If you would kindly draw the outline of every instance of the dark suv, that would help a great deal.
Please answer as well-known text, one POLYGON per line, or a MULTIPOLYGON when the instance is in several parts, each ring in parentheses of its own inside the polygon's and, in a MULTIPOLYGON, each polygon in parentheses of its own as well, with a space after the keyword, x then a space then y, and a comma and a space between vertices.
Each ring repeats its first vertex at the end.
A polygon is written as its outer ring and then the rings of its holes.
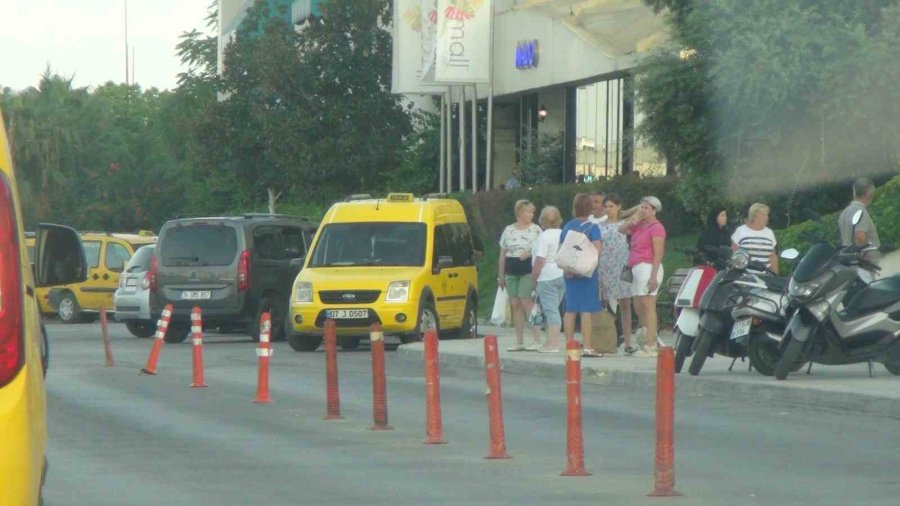
POLYGON ((167 304, 175 306, 166 342, 181 342, 187 337, 190 326, 190 314, 193 307, 200 306, 205 327, 231 327, 245 325, 253 338, 258 340, 259 316, 269 310, 272 316, 272 339, 283 339, 292 285, 301 268, 309 245, 318 225, 306 218, 263 214, 248 214, 238 217, 190 218, 169 221, 161 229, 149 272, 151 313, 157 319, 167 304))

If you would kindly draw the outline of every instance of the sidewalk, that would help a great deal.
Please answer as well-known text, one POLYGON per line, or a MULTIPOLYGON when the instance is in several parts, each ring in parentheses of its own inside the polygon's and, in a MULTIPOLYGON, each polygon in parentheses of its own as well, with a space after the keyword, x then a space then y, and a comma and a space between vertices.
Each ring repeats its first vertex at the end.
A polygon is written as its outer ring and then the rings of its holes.
MULTIPOLYGON (((867 363, 844 366, 830 366, 814 365, 810 376, 803 372, 793 374, 783 382, 748 371, 748 362, 737 361, 732 372, 727 370, 733 360, 718 355, 707 360, 699 376, 693 378, 686 373, 690 359, 685 363, 684 372, 676 376, 676 392, 681 396, 722 396, 743 398, 787 406, 808 406, 822 409, 850 411, 900 419, 900 377, 892 375, 880 364, 874 364, 874 378, 869 377, 867 363)), ((582 380, 586 383, 629 388, 650 396, 655 388, 656 359, 618 355, 582 359, 582 380)), ((564 383, 564 354, 541 354, 533 352, 506 352, 507 348, 514 342, 514 330, 507 327, 479 326, 479 335, 497 334, 500 350, 501 370, 506 373, 555 378, 564 383)), ((483 374, 483 339, 470 340, 448 340, 440 342, 440 360, 442 369, 471 369, 471 375, 483 374)), ((423 343, 410 343, 399 347, 397 353, 400 359, 423 361, 423 343)), ((673 335, 663 333, 660 338, 671 345, 674 341, 673 335)), ((526 345, 530 338, 526 331, 526 345)))

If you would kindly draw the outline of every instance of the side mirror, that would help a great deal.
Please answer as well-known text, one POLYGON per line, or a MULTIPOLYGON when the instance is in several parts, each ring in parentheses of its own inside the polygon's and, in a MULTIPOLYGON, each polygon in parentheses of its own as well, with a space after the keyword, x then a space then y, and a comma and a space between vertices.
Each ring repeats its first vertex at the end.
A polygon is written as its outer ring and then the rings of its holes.
POLYGON ((85 281, 87 277, 86 259, 80 236, 74 229, 65 226, 48 224, 40 224, 38 228, 35 246, 35 280, 38 287, 56 286, 85 281))
POLYGON ((793 260, 799 257, 799 251, 794 248, 790 248, 781 252, 780 257, 789 260, 793 260))
POLYGON ((857 209, 854 213, 851 218, 851 223, 854 227, 855 226, 859 224, 863 215, 863 210, 861 209, 857 209))
POLYGON ((447 255, 443 255, 438 257, 437 264, 434 269, 434 273, 438 273, 442 270, 446 268, 452 267, 454 265, 452 256, 447 255))

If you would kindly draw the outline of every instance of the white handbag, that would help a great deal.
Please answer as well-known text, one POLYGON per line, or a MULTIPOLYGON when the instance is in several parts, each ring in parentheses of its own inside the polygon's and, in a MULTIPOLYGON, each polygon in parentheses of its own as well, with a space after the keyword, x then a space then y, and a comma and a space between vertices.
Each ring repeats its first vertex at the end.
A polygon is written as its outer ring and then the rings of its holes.
POLYGON ((591 277, 596 269, 598 264, 598 252, 585 232, 595 225, 591 222, 586 222, 588 227, 577 230, 569 230, 566 234, 564 241, 560 246, 557 255, 556 263, 563 270, 577 275, 583 277, 591 277))

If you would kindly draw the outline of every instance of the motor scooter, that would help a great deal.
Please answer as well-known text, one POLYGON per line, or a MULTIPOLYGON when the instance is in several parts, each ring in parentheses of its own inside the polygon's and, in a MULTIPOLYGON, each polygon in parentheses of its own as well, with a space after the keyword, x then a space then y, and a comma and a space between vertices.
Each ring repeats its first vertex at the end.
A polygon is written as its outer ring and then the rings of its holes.
MULTIPOLYGON (((789 283, 788 294, 797 308, 789 323, 780 348, 781 354, 775 366, 774 376, 779 380, 785 379, 799 359, 827 365, 836 365, 868 362, 871 376, 873 362, 881 362, 891 374, 900 375, 900 278, 900 274, 872 282, 880 268, 864 257, 868 249, 854 245, 838 248, 824 242, 815 243, 797 267, 789 283)), ((859 209, 850 219, 854 229, 861 219, 863 211, 859 209)))
POLYGON ((687 254, 693 255, 700 259, 700 263, 689 270, 680 287, 673 304, 677 317, 674 329, 676 334, 675 345, 675 372, 680 373, 686 358, 690 353, 694 340, 698 334, 700 319, 700 301, 702 296, 715 277, 718 271, 727 268, 727 260, 731 254, 730 248, 708 248, 702 253, 692 250, 681 250, 687 254))

